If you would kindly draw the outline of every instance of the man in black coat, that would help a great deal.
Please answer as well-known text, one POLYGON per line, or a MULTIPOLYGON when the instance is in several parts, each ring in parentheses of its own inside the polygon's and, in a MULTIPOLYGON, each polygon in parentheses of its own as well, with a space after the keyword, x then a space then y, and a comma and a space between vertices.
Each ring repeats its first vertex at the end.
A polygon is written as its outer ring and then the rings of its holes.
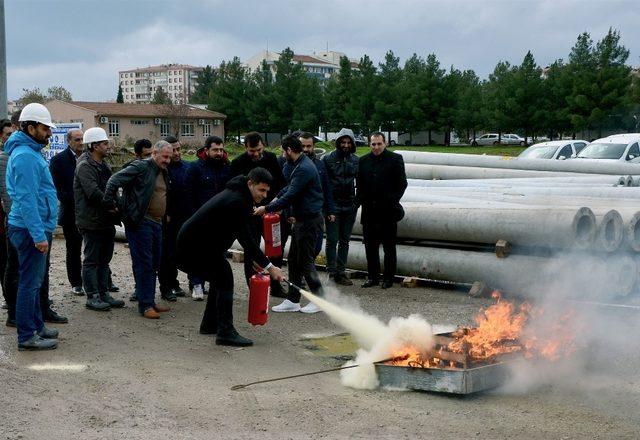
POLYGON ((180 269, 210 282, 211 287, 200 329, 201 334, 217 334, 216 345, 245 346, 253 345, 252 341, 239 335, 233 325, 233 274, 225 254, 236 238, 245 249, 245 255, 250 254, 257 265, 267 270, 273 279, 278 282, 283 279, 282 271, 268 261, 250 231, 250 221, 253 211, 254 204, 259 204, 267 195, 272 178, 269 172, 259 167, 250 171, 247 176, 237 176, 228 182, 225 189, 206 203, 189 219, 185 222, 178 235, 176 251, 176 260, 180 269), (202 250, 206 250, 206 256, 203 256, 202 250))
POLYGON ((66 270, 72 293, 80 296, 84 295, 81 273, 81 259, 82 237, 76 225, 74 194, 73 185, 77 159, 82 154, 83 146, 83 131, 79 129, 73 129, 67 132, 67 140, 68 148, 53 157, 50 161, 50 170, 60 204, 58 223, 62 228, 65 239, 66 251, 66 270))
MULTIPOLYGON (((231 163, 231 176, 243 175, 247 176, 252 169, 259 167, 266 169, 271 175, 273 180, 267 196, 262 203, 262 205, 269 204, 286 184, 277 156, 273 153, 264 150, 264 143, 259 133, 252 132, 245 135, 244 143, 245 147, 245 152, 234 159, 231 163)), ((262 217, 254 217, 251 221, 252 234, 255 241, 259 242, 263 229, 262 217)), ((252 257, 247 255, 245 250, 245 260, 244 269, 247 282, 255 272, 252 267, 252 257)), ((275 296, 285 296, 279 283, 272 282, 271 287, 272 294, 275 296)), ((276 266, 282 266, 282 257, 272 257, 271 260, 276 266)), ((286 221, 283 217, 280 222, 286 221)))
POLYGON ((357 179, 357 200, 361 207, 361 223, 363 227, 363 236, 367 261, 368 279, 362 286, 366 288, 378 285, 380 281, 380 270, 379 247, 381 243, 384 251, 384 271, 382 287, 384 289, 392 287, 397 264, 396 251, 397 223, 403 218, 404 214, 400 201, 407 186, 407 181, 402 156, 387 150, 385 136, 380 132, 376 132, 370 135, 371 152, 360 158, 357 179))

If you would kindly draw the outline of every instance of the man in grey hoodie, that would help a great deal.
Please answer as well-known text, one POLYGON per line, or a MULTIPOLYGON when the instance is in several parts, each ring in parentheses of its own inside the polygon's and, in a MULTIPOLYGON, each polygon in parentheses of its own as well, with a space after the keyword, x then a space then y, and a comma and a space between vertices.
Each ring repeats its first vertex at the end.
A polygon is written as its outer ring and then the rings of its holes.
POLYGON ((326 249, 327 269, 330 277, 335 283, 348 286, 354 284, 345 276, 345 269, 348 255, 350 238, 356 217, 357 207, 355 192, 355 183, 358 170, 358 158, 355 154, 356 148, 355 138, 352 130, 343 127, 338 133, 335 143, 336 149, 322 158, 325 165, 332 189, 335 208, 335 221, 326 223, 326 249))

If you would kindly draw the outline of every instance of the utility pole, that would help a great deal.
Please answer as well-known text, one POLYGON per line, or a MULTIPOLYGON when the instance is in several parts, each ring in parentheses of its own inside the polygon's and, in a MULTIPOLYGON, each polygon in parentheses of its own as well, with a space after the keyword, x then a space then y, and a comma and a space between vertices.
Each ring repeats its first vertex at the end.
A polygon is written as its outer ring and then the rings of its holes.
POLYGON ((5 24, 5 15, 4 0, 0 0, 0 118, 5 119, 7 118, 7 79, 6 56, 6 47, 5 24))

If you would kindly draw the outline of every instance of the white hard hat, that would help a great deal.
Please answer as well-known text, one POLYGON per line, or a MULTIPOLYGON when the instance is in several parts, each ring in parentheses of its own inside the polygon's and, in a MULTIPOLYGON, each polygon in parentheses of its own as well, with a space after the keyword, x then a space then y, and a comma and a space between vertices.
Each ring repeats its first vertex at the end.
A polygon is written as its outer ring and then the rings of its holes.
POLYGON ((52 123, 51 116, 49 111, 44 105, 37 103, 30 103, 25 106, 20 113, 19 122, 32 121, 40 123, 48 126, 51 128, 56 128, 56 125, 52 123))
POLYGON ((84 132, 83 139, 83 144, 89 144, 97 142, 108 141, 108 138, 105 130, 99 127, 93 127, 88 129, 84 132))

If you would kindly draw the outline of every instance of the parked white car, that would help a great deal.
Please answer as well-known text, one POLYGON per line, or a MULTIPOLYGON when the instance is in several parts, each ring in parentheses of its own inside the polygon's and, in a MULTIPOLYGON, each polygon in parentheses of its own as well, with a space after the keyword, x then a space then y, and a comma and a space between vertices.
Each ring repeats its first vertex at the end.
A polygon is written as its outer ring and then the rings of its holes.
POLYGON ((588 144, 588 142, 581 140, 572 140, 570 141, 554 141, 542 142, 531 146, 524 150, 518 157, 525 158, 555 159, 560 160, 568 159, 574 157, 584 149, 588 144))
POLYGON ((503 134, 500 136, 496 133, 488 133, 474 139, 469 140, 470 145, 475 146, 482 146, 497 145, 501 144, 506 145, 525 145, 525 139, 521 137, 516 134, 503 134))
POLYGON ((640 133, 630 133, 626 134, 614 135, 604 138, 598 139, 591 143, 580 152, 577 156, 578 159, 603 160, 612 161, 612 160, 626 162, 640 157, 640 133))

